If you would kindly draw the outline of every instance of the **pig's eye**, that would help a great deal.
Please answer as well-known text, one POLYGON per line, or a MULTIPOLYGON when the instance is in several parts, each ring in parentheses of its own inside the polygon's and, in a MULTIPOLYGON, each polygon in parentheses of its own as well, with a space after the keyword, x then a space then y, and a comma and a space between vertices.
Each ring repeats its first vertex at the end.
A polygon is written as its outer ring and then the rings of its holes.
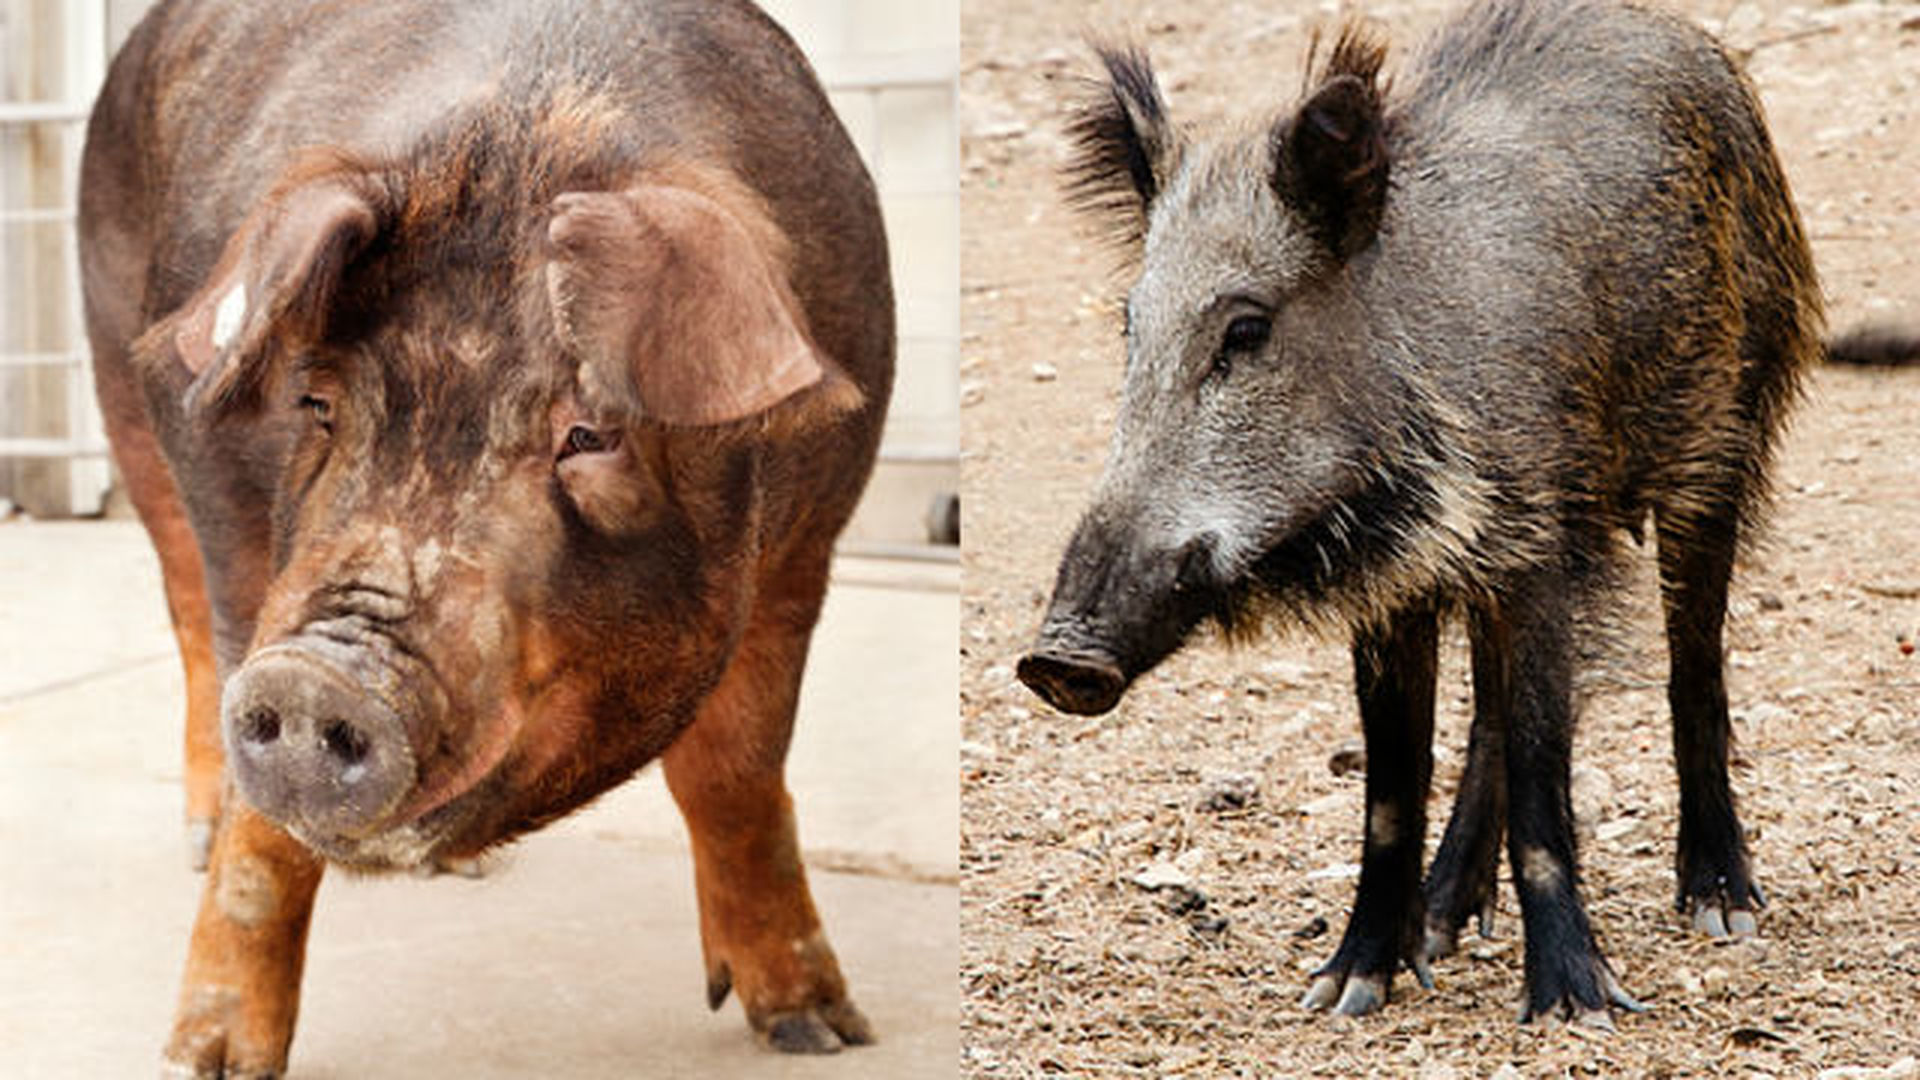
POLYGON ((1233 319, 1227 327, 1222 341, 1221 352, 1227 354, 1255 352, 1265 346, 1271 334, 1271 320, 1262 316, 1243 315, 1233 319))
POLYGON ((317 425, 329 433, 333 430, 331 402, 324 397, 308 394, 299 399, 298 406, 309 413, 317 425))
POLYGON ((557 457, 560 461, 579 453, 598 453, 612 451, 618 444, 618 431, 603 431, 577 424, 569 428, 557 457))

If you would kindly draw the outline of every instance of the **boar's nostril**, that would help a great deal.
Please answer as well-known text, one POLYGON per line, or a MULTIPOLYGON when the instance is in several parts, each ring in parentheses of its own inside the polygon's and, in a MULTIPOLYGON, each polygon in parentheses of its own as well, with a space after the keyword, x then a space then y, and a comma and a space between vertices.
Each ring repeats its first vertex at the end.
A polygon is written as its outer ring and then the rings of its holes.
POLYGON ((1124 692, 1127 680, 1116 665, 1104 658, 1035 652, 1021 659, 1016 672, 1018 678, 1056 708, 1067 712, 1085 715, 1104 713, 1115 706, 1124 692))
POLYGON ((262 745, 269 744, 278 739, 281 731, 281 725, 278 713, 269 706, 256 706, 245 713, 240 726, 240 736, 246 743, 262 745))
POLYGON ((370 748, 368 738, 355 727, 342 719, 334 719, 325 723, 322 728, 321 737, 327 752, 342 763, 349 766, 357 764, 365 758, 370 748))

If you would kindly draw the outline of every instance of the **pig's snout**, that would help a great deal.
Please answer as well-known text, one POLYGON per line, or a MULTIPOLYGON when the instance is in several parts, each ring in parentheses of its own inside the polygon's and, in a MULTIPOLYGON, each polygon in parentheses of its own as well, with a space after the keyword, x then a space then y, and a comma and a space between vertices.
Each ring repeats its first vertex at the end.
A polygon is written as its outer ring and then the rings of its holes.
POLYGON ((336 837, 357 834, 383 821, 415 782, 416 768, 403 718, 332 663, 296 646, 281 646, 254 655, 229 681, 223 697, 222 717, 231 770, 246 801, 267 817, 304 834, 336 837))
POLYGON ((1016 676, 1027 686, 1054 707, 1065 712, 1084 715, 1103 714, 1117 705, 1128 684, 1126 677, 1114 659, 1097 652, 1041 646, 1022 658, 1017 665, 1016 676))

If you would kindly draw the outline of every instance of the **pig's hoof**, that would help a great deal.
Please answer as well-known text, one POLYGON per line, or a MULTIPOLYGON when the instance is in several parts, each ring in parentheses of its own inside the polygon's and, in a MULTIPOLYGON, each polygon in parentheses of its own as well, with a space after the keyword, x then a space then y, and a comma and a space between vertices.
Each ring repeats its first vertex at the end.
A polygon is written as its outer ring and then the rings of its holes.
POLYGON ((1519 1018, 1524 1023, 1536 1018, 1567 1020, 1586 1027, 1612 1030, 1610 1008, 1618 1008, 1631 1012, 1645 1012, 1647 1007, 1627 993, 1598 953, 1586 950, 1569 950, 1544 965, 1537 981, 1530 980, 1519 1018))
POLYGON ((843 1046, 868 1045, 875 1041, 871 1025, 860 1011, 849 1002, 842 1001, 808 1008, 773 1013, 754 1020, 754 1026, 769 1047, 782 1053, 813 1054, 837 1053, 843 1046))
POLYGON ((192 1060, 178 1060, 170 1049, 168 1057, 163 1061, 160 1073, 162 1080, 280 1080, 284 1071, 278 1067, 250 1067, 224 1062, 224 1053, 213 1047, 213 1053, 196 1055, 192 1060))
POLYGON ((188 867, 195 872, 204 872, 208 867, 216 823, 213 818, 193 818, 187 820, 185 833, 188 867))
POLYGON ((412 871, 416 877, 429 878, 444 875, 470 879, 481 879, 487 875, 488 867, 481 856, 440 856, 420 864, 412 871))

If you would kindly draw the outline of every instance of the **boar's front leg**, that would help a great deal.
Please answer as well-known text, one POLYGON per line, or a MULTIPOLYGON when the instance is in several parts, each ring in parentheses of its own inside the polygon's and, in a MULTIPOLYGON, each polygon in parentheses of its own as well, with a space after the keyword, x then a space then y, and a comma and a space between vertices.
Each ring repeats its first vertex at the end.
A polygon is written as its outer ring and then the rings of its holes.
POLYGON ((737 992, 752 1028, 770 1046, 784 1052, 826 1053, 875 1039, 867 1020, 849 999, 839 967, 816 914, 801 860, 791 802, 784 781, 784 765, 808 643, 825 585, 825 567, 801 576, 807 595, 799 598, 762 595, 755 615, 718 687, 702 705, 694 722, 664 753, 664 773, 688 827, 692 848, 710 1007, 718 1009, 730 990, 737 992))
POLYGON ((1504 662, 1502 708, 1506 738, 1509 856, 1522 912, 1525 936, 1525 998, 1520 1019, 1548 1014, 1611 1027, 1608 1005, 1641 1008, 1620 986, 1600 952, 1579 895, 1569 788, 1572 717, 1571 603, 1563 577, 1543 572, 1512 583, 1481 619, 1492 663, 1504 662))
POLYGON ((1402 962, 1412 966, 1423 987, 1432 983, 1421 949, 1423 925, 1420 874, 1425 827, 1425 801, 1429 787, 1437 644, 1437 616, 1430 607, 1398 613, 1385 629, 1358 634, 1353 647, 1357 693, 1366 743, 1366 835, 1356 901, 1343 938, 1333 958, 1317 973, 1301 1004, 1355 1016, 1375 1011, 1388 1000, 1392 977, 1402 962))
POLYGON ((1424 956, 1430 961, 1450 954, 1456 946, 1459 929, 1469 917, 1478 914, 1481 936, 1491 936, 1500 850, 1506 823, 1505 702, 1509 695, 1505 654, 1494 646, 1485 615, 1477 611, 1469 614, 1474 708, 1467 757, 1453 809, 1427 877, 1424 893, 1427 911, 1424 956))
POLYGON ((195 925, 173 1033, 165 1052, 166 1076, 255 1080, 283 1075, 296 1016, 307 931, 323 864, 309 850, 235 798, 229 797, 221 820, 195 925))

